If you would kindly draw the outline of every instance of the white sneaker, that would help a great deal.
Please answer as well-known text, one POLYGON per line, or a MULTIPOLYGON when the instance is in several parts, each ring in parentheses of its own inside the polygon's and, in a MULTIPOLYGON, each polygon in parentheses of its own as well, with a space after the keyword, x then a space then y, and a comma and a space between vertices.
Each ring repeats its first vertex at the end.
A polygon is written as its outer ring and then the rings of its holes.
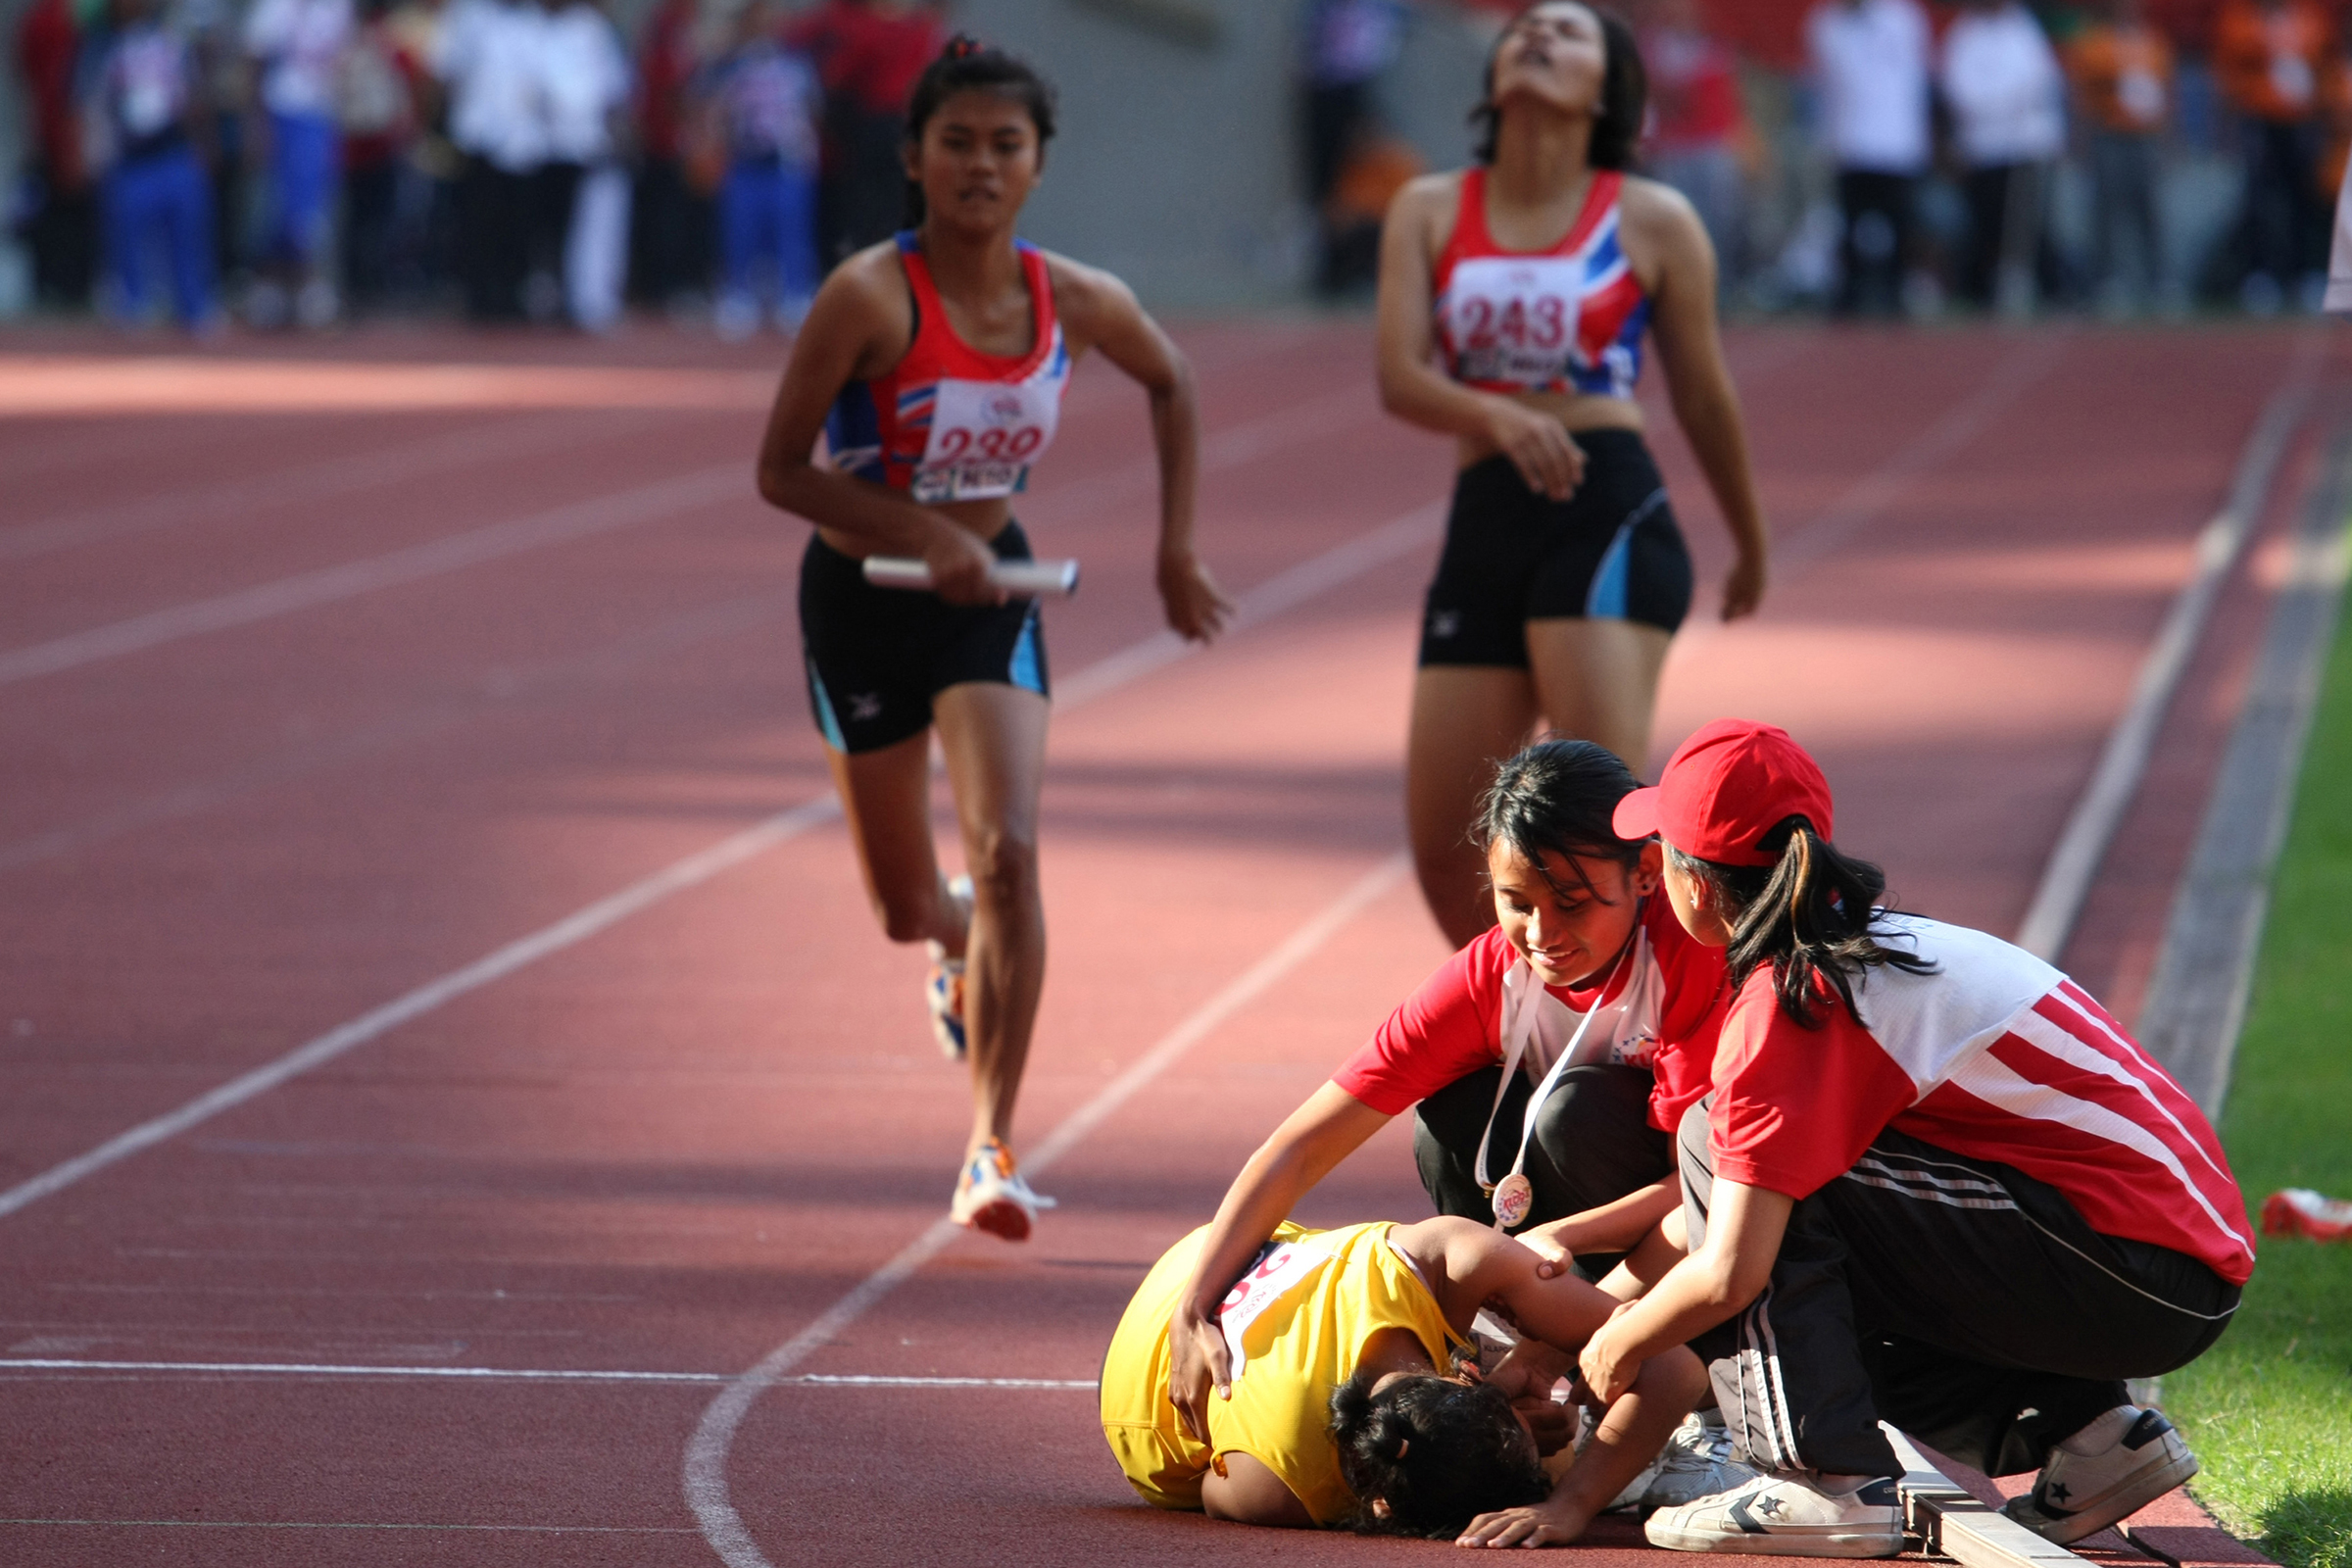
MULTIPOLYGON (((935 941, 927 944, 931 966, 925 981, 924 994, 933 1033, 944 1054, 951 1060, 963 1061, 967 1051, 967 1037, 964 1018, 964 991, 965 959, 950 956, 943 945, 935 941)), ((969 876, 956 876, 948 883, 950 893, 963 904, 968 913, 972 901, 973 887, 969 876)))
POLYGON ((1809 1475, 1758 1475, 1740 1487, 1654 1513, 1644 1525, 1644 1536, 1651 1544, 1675 1550, 1828 1557, 1884 1557, 1899 1554, 1904 1543, 1902 1512, 1893 1480, 1875 1480, 1842 1497, 1823 1493, 1809 1475))
POLYGON ((1669 1439, 1654 1476, 1636 1501, 1644 1515, 1739 1489, 1759 1473, 1735 1456, 1733 1440, 1719 1408, 1691 1413, 1669 1439))
POLYGON ((1054 1199, 1036 1194, 1017 1173, 1010 1151, 999 1140, 991 1138, 969 1158, 957 1181, 951 1207, 951 1217, 960 1225, 994 1234, 1009 1242, 1026 1241, 1038 1212, 1055 1206, 1054 1199))
POLYGON ((2119 1522, 2195 1475, 2200 1464, 2169 1421, 2159 1411, 2127 1405, 2111 1413, 2130 1423, 2108 1448, 2088 1456, 2054 1447, 2029 1494, 2009 1500, 2002 1512, 2052 1544, 2067 1544, 2119 1522))

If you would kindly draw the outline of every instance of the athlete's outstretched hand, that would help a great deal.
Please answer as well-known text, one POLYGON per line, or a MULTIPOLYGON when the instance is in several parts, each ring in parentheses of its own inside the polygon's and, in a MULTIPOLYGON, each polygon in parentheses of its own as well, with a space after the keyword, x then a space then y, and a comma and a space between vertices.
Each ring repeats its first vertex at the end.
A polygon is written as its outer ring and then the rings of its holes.
POLYGON ((1555 502, 1565 502, 1584 479, 1585 454, 1554 416, 1498 395, 1491 400, 1487 427, 1488 440, 1511 462, 1526 485, 1555 502))
POLYGON ((1157 582, 1169 626, 1189 641, 1208 643, 1223 630, 1236 612, 1236 606, 1223 594, 1199 557, 1191 552, 1161 555, 1157 567, 1157 582))
POLYGON ((1765 556, 1759 551, 1741 551, 1726 580, 1723 593, 1721 619, 1730 621, 1751 614, 1758 609, 1767 584, 1768 567, 1765 556))
POLYGON ((1192 1316, 1180 1307, 1170 1322, 1171 1364, 1169 1394, 1182 1428, 1198 1442, 1208 1443, 1207 1403, 1212 1386, 1218 1397, 1231 1398, 1231 1358, 1220 1326, 1192 1316))
POLYGON ((986 543, 968 530, 942 519, 934 530, 922 557, 931 569, 934 593, 948 603, 962 606, 989 606, 1006 603, 1007 593, 989 581, 987 574, 996 558, 986 543))
POLYGON ((1544 1502, 1478 1515, 1455 1542, 1456 1546, 1481 1547, 1536 1547, 1566 1544, 1577 1539, 1591 1519, 1572 1503, 1563 1502, 1556 1494, 1544 1502))

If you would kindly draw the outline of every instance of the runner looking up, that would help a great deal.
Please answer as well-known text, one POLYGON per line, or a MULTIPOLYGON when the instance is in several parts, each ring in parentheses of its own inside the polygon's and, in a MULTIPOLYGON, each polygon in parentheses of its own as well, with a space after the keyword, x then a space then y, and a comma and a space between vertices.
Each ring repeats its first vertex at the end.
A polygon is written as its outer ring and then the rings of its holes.
POLYGON ((971 1061, 975 1117, 952 1203, 956 1220, 1013 1241, 1026 1238, 1041 1200, 1017 1173, 1007 1140, 1044 974, 1045 933, 1035 847, 1050 686, 1037 606, 989 585, 991 562, 1031 556, 1009 505, 1053 436, 1071 366, 1093 348, 1146 388, 1161 474, 1157 582, 1169 625, 1190 640, 1211 639, 1232 612, 1192 547, 1198 422, 1189 367, 1119 279, 1018 241, 1014 228, 1054 126, 1052 89, 1024 61, 957 37, 920 78, 910 99, 906 156, 916 225, 846 260, 821 288, 793 349, 760 449, 760 483, 764 499, 818 525, 803 559, 799 605, 809 697, 871 900, 893 941, 931 943, 935 968, 927 990, 943 1048, 971 1061), (929 736, 941 739, 972 882, 952 889, 936 860, 929 820, 929 736), (878 554, 923 558, 935 577, 934 595, 876 588, 861 578, 860 558, 878 554))
POLYGON ((1462 838, 1488 761, 1516 750, 1540 714, 1552 731, 1597 740, 1638 769, 1644 764, 1661 663, 1691 598, 1691 566, 1633 399, 1645 328, 1662 356, 1673 406, 1739 549, 1721 603, 1727 620, 1754 611, 1766 585, 1766 528, 1751 486, 1740 409, 1717 341, 1715 259, 1699 218, 1671 187, 1625 173, 1642 127, 1645 77, 1625 24, 1583 4, 1549 0, 1522 11, 1501 35, 1490 62, 1478 165, 1411 182, 1392 204, 1384 233, 1379 291, 1379 377, 1384 405, 1399 418, 1458 437, 1459 468, 1444 553, 1427 598, 1408 745, 1407 816, 1422 891, 1443 932, 1459 948, 1492 922, 1481 858, 1462 838))

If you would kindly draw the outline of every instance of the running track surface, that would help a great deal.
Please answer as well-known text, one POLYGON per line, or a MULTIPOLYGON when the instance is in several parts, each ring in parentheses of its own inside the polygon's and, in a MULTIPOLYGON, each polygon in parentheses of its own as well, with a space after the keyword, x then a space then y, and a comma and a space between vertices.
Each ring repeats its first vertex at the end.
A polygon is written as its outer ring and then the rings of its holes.
MULTIPOLYGON (((1446 446, 1376 412, 1362 324, 1267 320, 1187 326, 1209 429, 1200 537, 1253 618, 1211 654, 1169 660, 1148 580, 1152 490, 1141 398, 1102 366, 1084 371, 1023 517, 1043 553, 1084 558, 1085 593, 1048 612, 1057 712, 1043 822, 1053 963, 1020 1126, 1061 1205, 1027 1248, 935 1234, 968 1115, 965 1083, 928 1042, 911 955, 868 919, 798 679, 792 583, 805 529, 753 498, 749 465, 777 353, 653 332, 600 344, 389 331, 313 343, 244 342, 183 362, 73 332, 20 333, 0 351, 0 1562, 705 1564, 930 1562, 1386 1561, 1439 1547, 1237 1530, 1142 1508, 1107 1462, 1085 1387, 793 1381, 833 1377, 1091 1381, 1112 1323, 1150 1261, 1207 1213, 1244 1155, 1444 955, 1398 862, 1400 750, 1416 616, 1449 467, 1446 446), (94 1168, 67 1164, 227 1084, 231 1102, 94 1168), (598 903, 718 845, 728 850, 622 909, 598 903), (675 1374, 671 1379, 427 1377, 451 1368, 675 1374), (881 1294, 874 1273, 929 1234, 931 1250, 881 1294), (307 1072, 243 1078, 324 1037, 307 1072), (511 949, 593 906, 604 925, 511 949), (727 1382, 788 1344, 767 1389, 727 1382)), ((1907 906, 2006 933, 2016 922, 2258 414, 2313 343, 2289 329, 1881 333, 1771 327, 1732 334, 1780 563, 1760 620, 1713 624, 1724 537, 1678 435, 1657 437, 1703 585, 1667 675, 1657 747, 1725 712, 1783 721, 1820 754, 1839 793, 1839 842, 1884 861, 1907 906)), ((2328 364, 2067 957, 2069 968, 2132 1015, 2261 623, 2277 538, 2342 410, 2341 366, 2328 364)), ((1426 1214, 1400 1123, 1328 1181, 1300 1216, 1316 1224, 1426 1214)))

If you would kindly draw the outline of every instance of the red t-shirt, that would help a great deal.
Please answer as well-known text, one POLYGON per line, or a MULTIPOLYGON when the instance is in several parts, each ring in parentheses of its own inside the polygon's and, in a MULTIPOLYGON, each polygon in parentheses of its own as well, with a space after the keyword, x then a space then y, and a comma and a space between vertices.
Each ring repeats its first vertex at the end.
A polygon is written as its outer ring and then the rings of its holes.
POLYGON ((1859 1026, 1822 984, 1824 1028, 1805 1030, 1778 1007, 1768 967, 1754 971, 1729 1007, 1714 1067, 1709 1142, 1718 1177, 1802 1199, 1852 1169, 1881 1131, 1889 1128, 1958 1154, 2011 1165, 2062 1192, 2095 1232, 2160 1245, 2196 1257, 2234 1284, 2252 1272, 2254 1247, 2241 1196, 2213 1129, 2195 1104, 2086 992, 2042 960, 1984 933, 1921 918, 1889 915, 1877 928, 1939 966, 1932 975, 1875 968, 1855 989, 1865 1023, 1859 1026))
POLYGON ((1703 947, 1684 932, 1663 896, 1651 896, 1637 918, 1635 962, 1620 963, 1598 984, 1585 989, 1541 986, 1497 927, 1489 930, 1463 948, 1415 991, 1331 1080, 1375 1111, 1396 1115, 1461 1076, 1503 1059, 1505 1015, 1516 999, 1526 996, 1536 1010, 1522 1070, 1540 1080, 1594 1006, 1602 1009, 1578 1045, 1579 1061, 1618 1061, 1648 1067, 1657 1079, 1650 1100, 1650 1121, 1671 1132, 1688 1106, 1705 1094, 1727 995, 1721 950, 1703 947))

